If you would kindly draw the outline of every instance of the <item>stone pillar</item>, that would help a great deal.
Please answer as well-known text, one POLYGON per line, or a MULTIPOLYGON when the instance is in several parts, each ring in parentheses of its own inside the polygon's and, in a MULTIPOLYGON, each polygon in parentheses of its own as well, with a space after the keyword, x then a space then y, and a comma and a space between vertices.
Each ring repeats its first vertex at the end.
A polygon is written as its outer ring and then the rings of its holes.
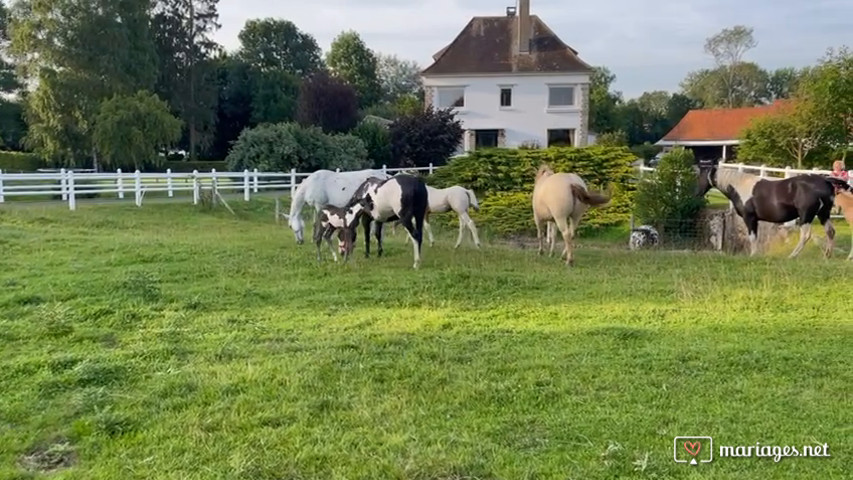
POLYGON ((506 131, 505 129, 501 129, 499 130, 498 141, 498 147, 502 147, 500 148, 506 147, 506 131))
POLYGON ((472 130, 466 130, 464 134, 465 141, 464 145, 465 151, 471 151, 475 150, 476 141, 475 132, 472 130))
POLYGON ((581 85, 581 97, 580 127, 576 133, 577 146, 580 147, 587 146, 588 141, 589 123, 589 84, 581 85))
POLYGON ((424 104, 425 112, 434 102, 434 98, 436 90, 435 87, 430 87, 424 86, 424 104))

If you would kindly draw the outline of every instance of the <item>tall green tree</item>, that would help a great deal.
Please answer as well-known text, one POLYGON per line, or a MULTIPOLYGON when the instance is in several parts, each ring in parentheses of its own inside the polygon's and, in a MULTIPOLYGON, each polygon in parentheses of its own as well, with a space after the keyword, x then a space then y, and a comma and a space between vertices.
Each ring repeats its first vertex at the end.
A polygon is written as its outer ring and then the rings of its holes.
POLYGON ((324 71, 319 71, 301 82, 297 115, 298 122, 304 126, 314 126, 319 127, 326 133, 343 133, 349 131, 357 125, 359 118, 357 93, 353 87, 339 78, 324 71))
POLYGON ((793 67, 783 67, 769 72, 768 87, 768 92, 770 99, 774 100, 779 99, 786 99, 794 96, 797 91, 799 85, 802 78, 808 74, 809 68, 798 69, 793 67))
POLYGON ((155 92, 169 103, 173 112, 184 121, 185 129, 181 144, 188 150, 191 160, 195 160, 200 152, 211 144, 215 124, 216 104, 218 97, 214 56, 222 49, 210 36, 220 27, 218 23, 218 0, 157 0, 152 22, 160 69, 155 92))
POLYGON ((4 3, 0 2, 0 95, 0 144, 0 148, 19 150, 22 146, 22 141, 26 133, 26 124, 23 117, 23 108, 21 94, 22 85, 17 76, 15 64, 11 62, 8 53, 10 42, 8 32, 9 11, 4 3))
POLYGON ((681 84, 682 92, 689 97, 702 104, 707 108, 715 108, 719 107, 732 108, 747 107, 765 103, 771 97, 768 89, 769 79, 768 73, 754 62, 741 62, 736 65, 729 67, 719 67, 715 69, 703 69, 689 73, 681 84))
POLYGON ((330 70, 337 76, 353 86, 358 94, 359 106, 363 108, 374 105, 380 100, 382 92, 378 74, 378 65, 376 56, 365 44, 357 32, 349 30, 341 33, 333 41, 327 55, 326 62, 330 70))
POLYGON ((591 131, 599 133, 605 133, 614 131, 619 128, 618 113, 618 108, 622 101, 622 97, 620 92, 611 92, 611 86, 617 77, 610 70, 602 66, 594 67, 590 80, 590 94, 589 127, 591 131))
POLYGON ((412 94, 417 95, 423 88, 420 73, 422 69, 415 61, 401 59, 397 55, 381 54, 376 54, 377 62, 377 74, 381 85, 382 95, 382 100, 390 103, 394 103, 401 97, 412 94))
POLYGON ((825 123, 823 130, 829 143, 843 151, 846 157, 847 146, 853 143, 853 51, 846 46, 838 49, 829 49, 816 67, 802 81, 802 95, 807 97, 815 106, 815 110, 819 112, 825 123))
POLYGON ((706 39, 704 47, 705 52, 713 57, 716 67, 716 71, 725 94, 725 106, 730 108, 738 106, 739 100, 737 96, 738 88, 745 82, 741 77, 748 73, 740 67, 743 63, 743 56, 749 50, 757 46, 757 42, 753 35, 754 29, 743 25, 736 25, 732 27, 723 29, 716 34, 706 39))
POLYGON ((173 116, 169 111, 168 104, 150 92, 139 91, 133 95, 117 95, 103 102, 100 106, 94 129, 94 141, 102 155, 104 162, 114 168, 131 168, 141 169, 153 165, 160 166, 162 157, 158 155, 160 149, 171 146, 181 137, 181 121, 173 116))
POLYGON ((299 30, 293 22, 281 19, 265 18, 248 20, 238 36, 241 45, 238 54, 242 60, 248 63, 251 67, 260 71, 269 71, 288 72, 301 77, 312 73, 323 68, 321 50, 313 36, 299 30))
POLYGON ((233 143, 239 136, 243 129, 252 126, 252 71, 249 65, 234 55, 230 55, 223 52, 215 59, 215 66, 218 93, 214 139, 209 150, 211 158, 225 159, 233 143))
POLYGON ((149 28, 150 4, 148 0, 18 0, 12 7, 10 27, 11 44, 10 52, 19 62, 24 79, 37 85, 27 101, 26 114, 30 128, 25 142, 35 150, 54 161, 69 165, 79 164, 91 158, 97 168, 97 151, 92 140, 94 120, 101 102, 115 94, 125 94, 152 87, 156 78, 156 56, 149 28))

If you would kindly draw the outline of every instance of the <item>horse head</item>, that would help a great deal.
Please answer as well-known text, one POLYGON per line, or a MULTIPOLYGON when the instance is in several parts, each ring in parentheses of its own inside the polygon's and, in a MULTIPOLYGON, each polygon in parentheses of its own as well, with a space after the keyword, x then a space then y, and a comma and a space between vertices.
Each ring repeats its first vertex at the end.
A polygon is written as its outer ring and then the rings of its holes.
POLYGON ((716 165, 700 165, 698 171, 697 188, 695 194, 696 197, 703 197, 711 188, 716 186, 717 169, 716 165))
POLYGON ((368 192, 365 195, 352 200, 346 209, 345 216, 345 227, 338 230, 338 241, 339 253, 346 261, 353 251, 357 237, 357 228, 360 217, 371 212, 374 206, 372 197, 368 192))
POLYGON ((535 181, 538 182, 542 178, 547 177, 554 174, 553 169, 547 164, 542 164, 538 169, 536 174, 535 181))
POLYGON ((288 224, 293 231, 296 239, 297 244, 304 244, 304 222, 299 214, 291 215, 282 213, 282 216, 288 220, 288 224))

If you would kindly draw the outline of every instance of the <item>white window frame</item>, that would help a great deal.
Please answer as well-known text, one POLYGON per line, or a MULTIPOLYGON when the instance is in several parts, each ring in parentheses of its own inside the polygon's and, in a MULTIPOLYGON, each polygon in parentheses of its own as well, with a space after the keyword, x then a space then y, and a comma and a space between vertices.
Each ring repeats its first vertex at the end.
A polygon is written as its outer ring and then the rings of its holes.
POLYGON ((578 103, 579 85, 575 84, 565 84, 561 83, 559 84, 547 84, 546 99, 546 110, 551 111, 567 111, 579 109, 578 103), (557 89, 560 88, 572 88, 571 101, 571 105, 551 105, 551 97, 552 89, 557 89))
POLYGON ((446 86, 436 87, 436 93, 435 106, 439 109, 453 108, 459 110, 465 109, 466 105, 466 86, 462 85, 456 85, 452 86, 446 86), (442 94, 446 95, 453 91, 461 91, 462 105, 458 106, 450 105, 442 105, 443 96, 442 94))

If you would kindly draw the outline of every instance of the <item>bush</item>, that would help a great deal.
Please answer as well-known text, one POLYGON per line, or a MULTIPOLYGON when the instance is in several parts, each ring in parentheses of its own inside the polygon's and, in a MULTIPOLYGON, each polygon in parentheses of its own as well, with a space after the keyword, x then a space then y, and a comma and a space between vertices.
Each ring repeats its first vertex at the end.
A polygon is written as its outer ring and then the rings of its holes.
POLYGON ((374 122, 367 121, 363 121, 349 133, 361 139, 367 150, 367 156, 372 162, 372 166, 378 168, 391 162, 391 154, 390 135, 388 129, 384 126, 374 122))
POLYGON ((320 128, 312 126, 305 127, 295 123, 263 124, 243 131, 238 138, 226 159, 229 170, 238 171, 257 168, 263 171, 288 171, 293 168, 299 171, 313 171, 319 169, 360 169, 368 165, 367 152, 362 141, 356 137, 342 134, 330 135, 324 134, 320 128))
POLYGON ((4 172, 17 173, 30 172, 34 172, 39 168, 44 168, 48 164, 42 158, 35 154, 22 152, 4 151, 0 151, 0 169, 4 172))
POLYGON ((694 197, 697 186, 697 175, 694 166, 694 157, 692 151, 679 147, 669 152, 662 157, 656 170, 648 174, 638 183, 635 201, 635 215, 640 222, 654 226, 662 234, 667 235, 669 241, 691 238, 696 234, 699 214, 705 204, 705 197, 694 197))
POLYGON ((450 108, 437 110, 431 106, 425 110, 404 115, 396 119, 389 127, 389 131, 391 146, 391 155, 395 162, 388 166, 401 167, 421 167, 428 166, 431 162, 435 165, 443 165, 456 150, 462 140, 464 131, 459 120, 455 119, 455 114, 450 108))
POLYGON ((536 233, 532 218, 531 197, 536 171, 542 163, 548 163, 556 172, 573 172, 582 177, 590 189, 610 190, 612 197, 610 206, 602 209, 592 209, 588 211, 581 225, 581 230, 593 226, 614 225, 629 221, 634 191, 633 181, 636 175, 630 164, 635 158, 626 147, 611 147, 591 146, 582 148, 570 147, 555 147, 544 149, 485 149, 477 150, 466 156, 453 159, 445 166, 435 171, 427 180, 428 184, 441 188, 453 185, 462 185, 475 191, 481 203, 481 212, 472 218, 481 218, 493 232, 503 234, 523 234, 536 233))

